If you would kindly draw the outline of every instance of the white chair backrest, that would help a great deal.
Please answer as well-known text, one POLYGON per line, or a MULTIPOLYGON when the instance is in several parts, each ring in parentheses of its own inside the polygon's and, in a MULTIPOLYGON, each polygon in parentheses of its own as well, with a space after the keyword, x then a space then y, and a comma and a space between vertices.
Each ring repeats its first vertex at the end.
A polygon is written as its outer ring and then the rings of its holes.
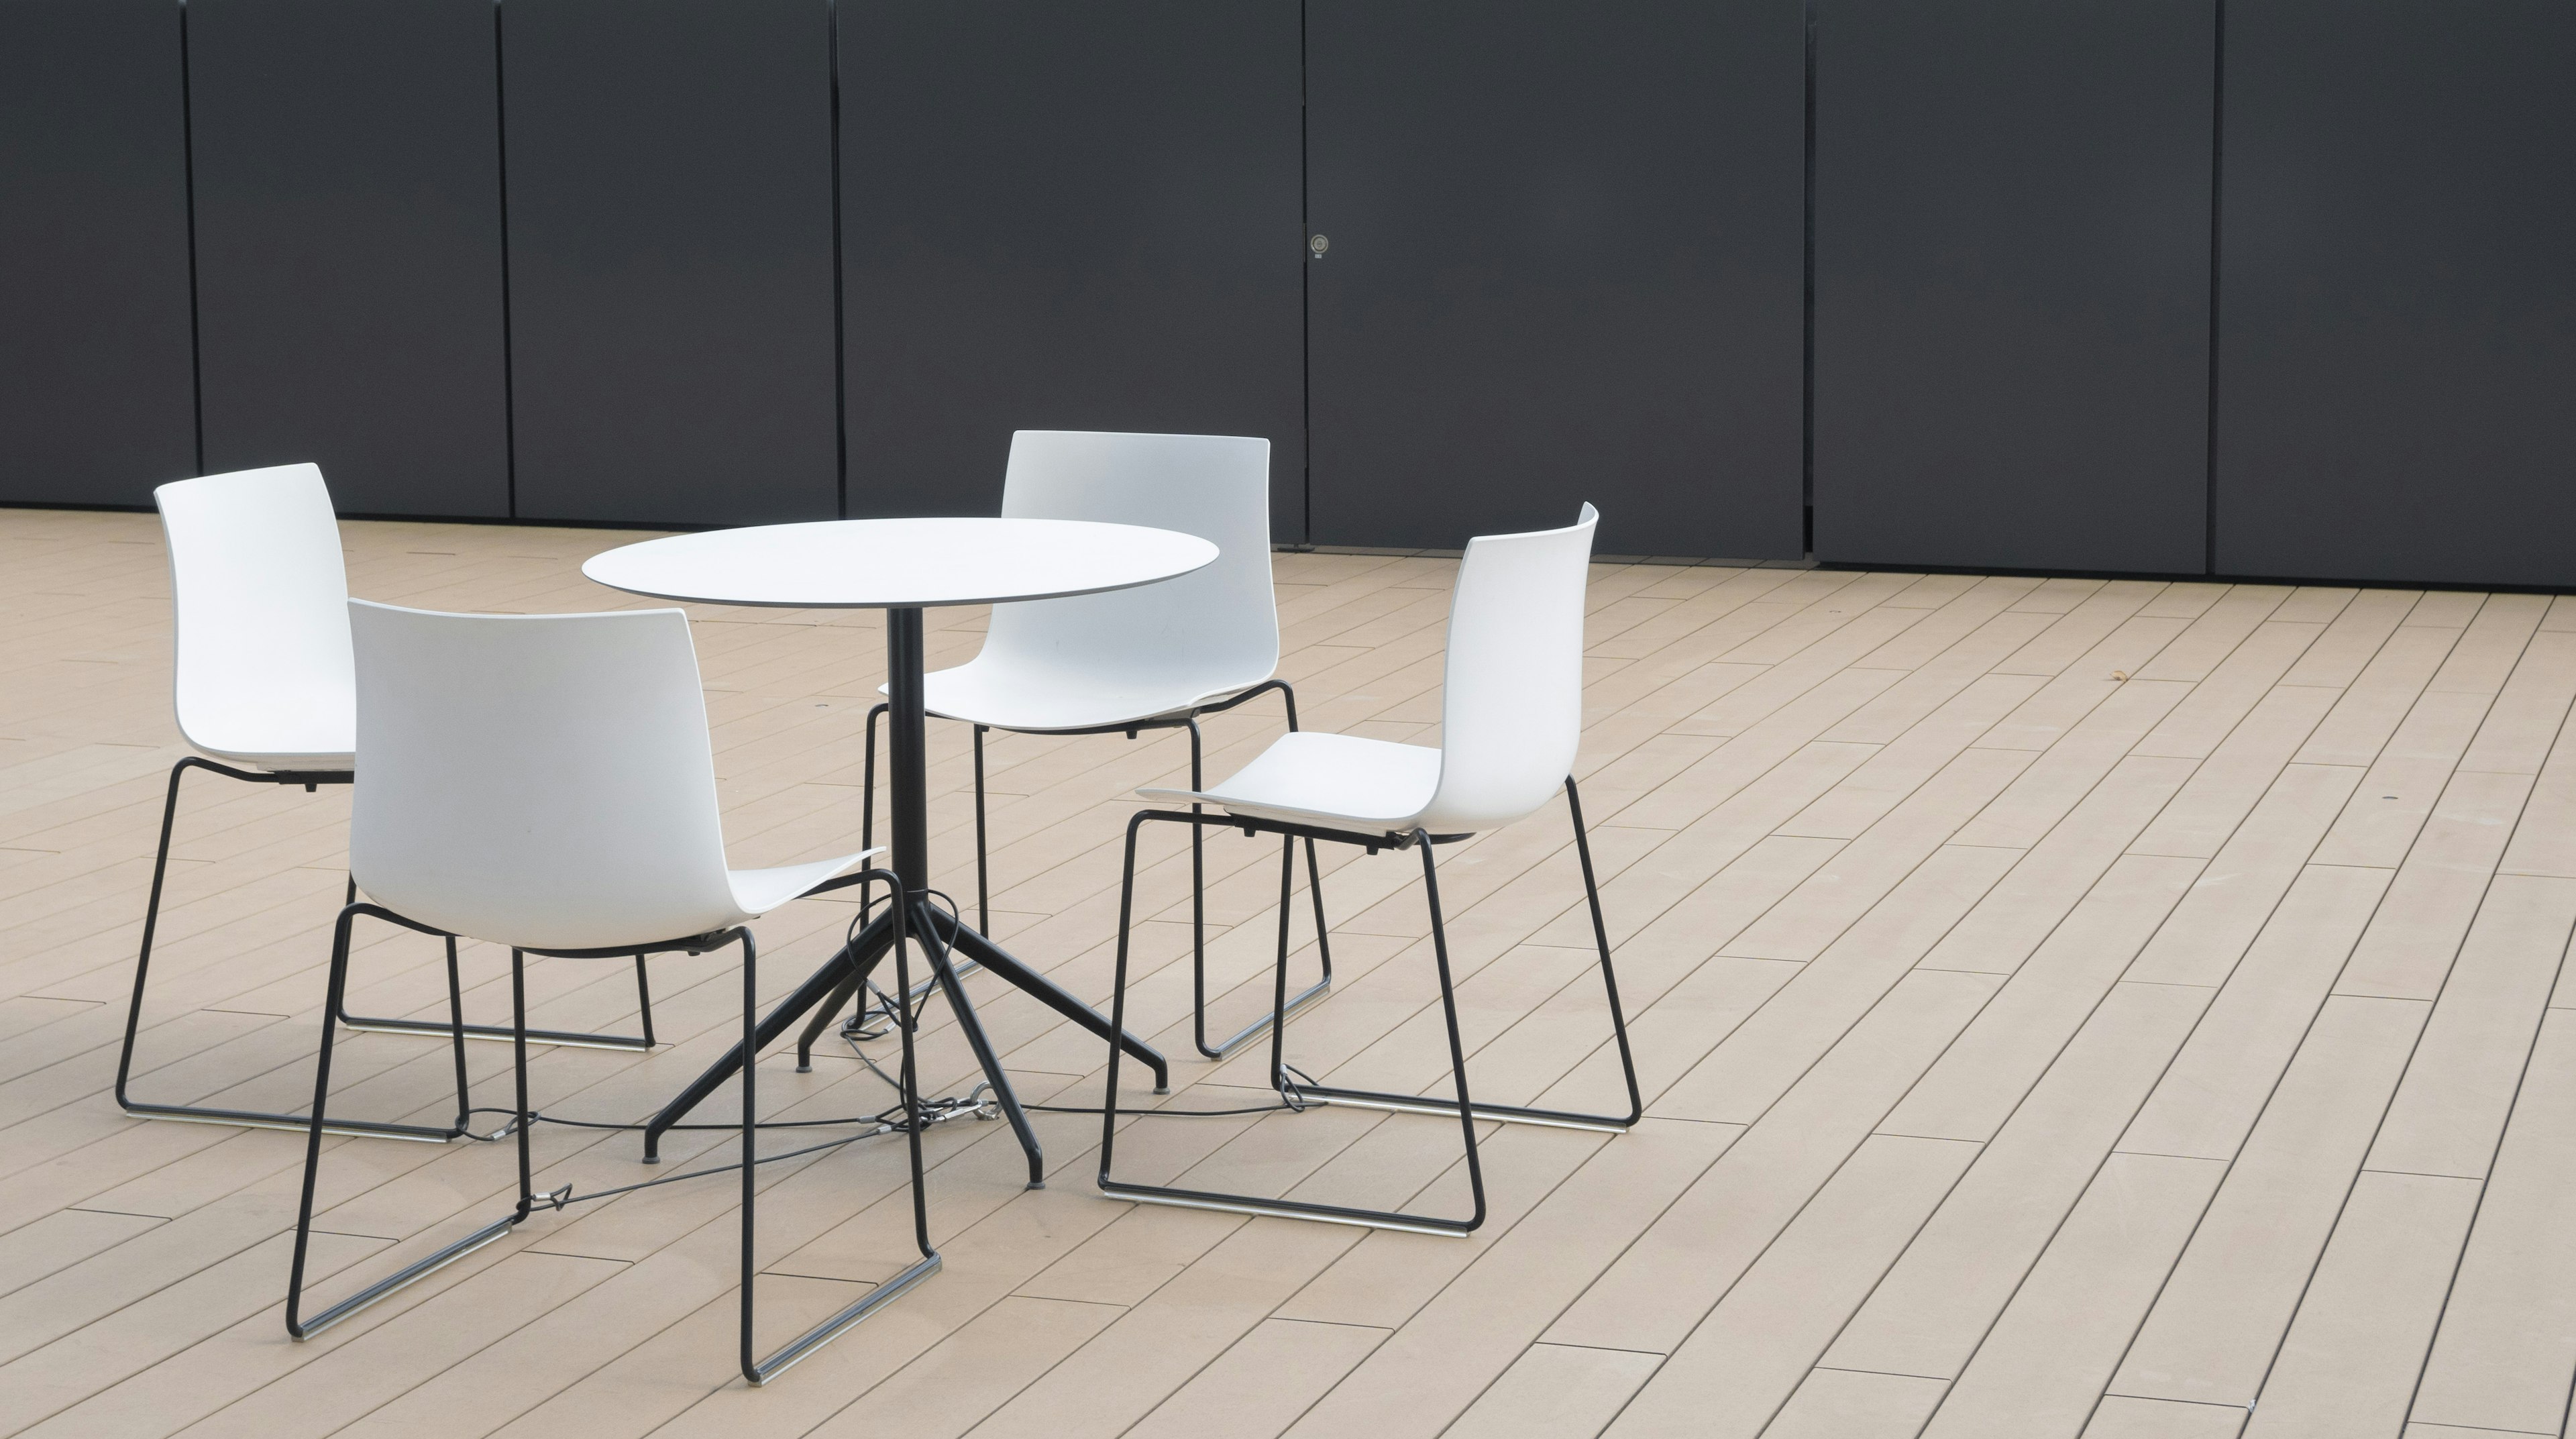
POLYGON ((1583 636, 1589 558, 1598 512, 1587 502, 1574 526, 1558 530, 1473 538, 1462 559, 1448 628, 1443 692, 1440 778, 1420 823, 1434 834, 1488 829, 1531 813, 1559 792, 1576 759, 1581 727, 1583 636))
POLYGON ((658 942, 712 931, 739 919, 728 877, 704 702, 687 619, 679 609, 540 616, 457 615, 352 601, 360 753, 351 829, 351 877, 371 898, 408 917, 456 934, 529 949, 586 949, 658 942))
POLYGON ((307 463, 216 475, 164 484, 154 491, 170 553, 176 629, 175 703, 179 727, 193 743, 219 750, 265 748, 257 737, 234 733, 233 715, 306 705, 348 705, 352 677, 345 565, 335 513, 318 466, 307 463))
POLYGON ((1020 430, 1013 436, 1002 507, 1005 518, 1073 519, 1151 526, 1193 534, 1217 544, 1221 554, 1211 565, 1174 580, 1105 594, 997 605, 992 613, 983 656, 1033 668, 1078 674, 1158 675, 1205 686, 1191 697, 1266 681, 1277 668, 1279 637, 1270 555, 1269 440, 1241 437, 1020 430))

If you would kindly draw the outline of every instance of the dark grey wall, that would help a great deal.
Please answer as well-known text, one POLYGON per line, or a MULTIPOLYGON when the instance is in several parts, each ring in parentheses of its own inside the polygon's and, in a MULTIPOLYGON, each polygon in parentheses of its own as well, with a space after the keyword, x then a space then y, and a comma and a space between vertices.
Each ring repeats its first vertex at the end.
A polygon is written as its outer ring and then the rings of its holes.
POLYGON ((1304 520, 1298 0, 844 0, 839 9, 849 514, 993 513, 1012 430, 1038 428, 1240 434, 1271 438, 1275 536, 1302 539, 1304 520))
POLYGON ((1603 552, 1786 558, 1809 532, 1823 562, 2576 586, 2576 118, 2576 5, 2547 0, 971 0, 0 0, 0 503, 147 503, 153 483, 206 470, 315 458, 349 511, 705 525, 994 507, 1010 430, 1033 426, 1238 432, 1273 440, 1277 535, 1329 544, 1442 547, 1604 506, 1603 552))
POLYGON ((817 0, 510 0, 503 8, 504 109, 517 500, 521 517, 736 524, 831 517, 837 510, 829 9, 817 0))
POLYGON ((2355 5, 2328 0, 2229 0, 2218 395, 2218 565, 2224 571, 2266 575, 2576 585, 2576 134, 2576 7, 2559 0, 2453 0, 2449 3, 2355 5))
POLYGON ((2215 10, 2209 0, 1820 0, 1817 24, 1814 423, 1815 547, 1820 559, 1850 562, 2200 572, 2206 556, 2208 330, 2215 10))
POLYGON ((146 505, 153 484, 196 474, 180 11, 171 0, 0 0, 0 501, 146 505))
POLYGON ((204 465, 213 472, 308 460, 318 462, 344 512, 503 517, 510 513, 495 16, 489 0, 189 0, 189 23, 204 465))
POLYGON ((1568 524, 1584 499, 1601 506, 1603 552, 1771 557, 1799 554, 1804 39, 1800 5, 1780 0, 1308 0, 1308 226, 1331 241, 1324 257, 1308 262, 1313 535, 1318 542, 1455 548, 1476 533, 1568 524))

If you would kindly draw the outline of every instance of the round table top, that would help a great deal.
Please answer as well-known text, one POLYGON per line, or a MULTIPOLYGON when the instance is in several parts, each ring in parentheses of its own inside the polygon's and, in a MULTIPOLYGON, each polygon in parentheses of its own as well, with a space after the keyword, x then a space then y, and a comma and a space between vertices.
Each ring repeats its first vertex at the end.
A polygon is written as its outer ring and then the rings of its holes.
POLYGON ((1220 548, 1203 538, 1165 529, 1086 521, 990 518, 907 518, 785 524, 675 535, 596 554, 581 567, 586 578, 610 587, 659 598, 732 605, 810 608, 920 608, 1063 597, 1129 588, 1188 574, 1216 560, 1220 548))

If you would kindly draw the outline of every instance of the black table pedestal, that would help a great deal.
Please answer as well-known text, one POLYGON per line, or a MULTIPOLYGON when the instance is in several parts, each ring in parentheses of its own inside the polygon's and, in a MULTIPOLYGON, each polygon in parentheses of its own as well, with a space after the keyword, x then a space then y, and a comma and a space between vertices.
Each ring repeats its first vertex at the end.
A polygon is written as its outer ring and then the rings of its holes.
MULTIPOLYGON (((929 899, 928 886, 923 612, 919 607, 887 610, 891 868, 904 883, 908 933, 927 951, 933 973, 1029 1162, 1029 1188, 1044 1187, 1041 1145, 955 972, 961 955, 1106 1040, 1115 1032, 1106 1018, 929 899)), ((817 1024, 806 1031, 800 1047, 809 1047, 820 1026, 852 998, 891 946, 891 911, 872 920, 758 1024, 756 1040, 765 1047, 820 1005, 817 1024)), ((656 1163, 661 1135, 741 1069, 745 1055, 739 1042, 660 1111, 645 1129, 644 1158, 656 1163)), ((1119 1033, 1119 1047, 1154 1070, 1158 1092, 1168 1088, 1168 1061, 1134 1035, 1119 1033)))

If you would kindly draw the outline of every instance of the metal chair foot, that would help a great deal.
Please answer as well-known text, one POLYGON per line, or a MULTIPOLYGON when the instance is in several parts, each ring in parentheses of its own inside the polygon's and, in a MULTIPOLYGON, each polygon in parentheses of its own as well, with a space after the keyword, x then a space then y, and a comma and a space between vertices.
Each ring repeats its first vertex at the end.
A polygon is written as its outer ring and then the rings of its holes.
POLYGON ((935 1252, 916 1262, 902 1273, 869 1291, 865 1296, 754 1365, 748 1381, 755 1386, 764 1385, 801 1360, 940 1270, 944 1261, 935 1252))
MULTIPOLYGON (((1423 1114, 1455 1119, 1459 1112, 1456 1100, 1449 1099, 1301 1085, 1298 1092, 1302 1099, 1347 1107, 1395 1113, 1423 1114)), ((1636 1120, 1610 1116, 1473 1102, 1468 1109, 1475 1119, 1616 1134, 1633 1129, 1636 1120)))
POLYGON ((1159 1205, 1269 1217, 1307 1220, 1444 1237, 1465 1237, 1475 1226, 1470 1222, 1285 1200, 1264 1202, 1237 1196, 1137 1185, 1105 1180, 1098 1186, 1105 1196, 1159 1205))
POLYGON ((333 1305, 291 1331, 296 1342, 305 1342, 332 1326, 504 1236, 521 1218, 515 1214, 497 1221, 333 1305))
MULTIPOLYGON (((1228 1038, 1213 1046, 1210 1058, 1221 1061, 1268 1032, 1275 1018, 1265 1013, 1228 1038)), ((1290 999, 1285 1008, 1284 1017, 1292 1018, 1311 1003, 1326 996, 1332 982, 1328 975, 1290 999)))

